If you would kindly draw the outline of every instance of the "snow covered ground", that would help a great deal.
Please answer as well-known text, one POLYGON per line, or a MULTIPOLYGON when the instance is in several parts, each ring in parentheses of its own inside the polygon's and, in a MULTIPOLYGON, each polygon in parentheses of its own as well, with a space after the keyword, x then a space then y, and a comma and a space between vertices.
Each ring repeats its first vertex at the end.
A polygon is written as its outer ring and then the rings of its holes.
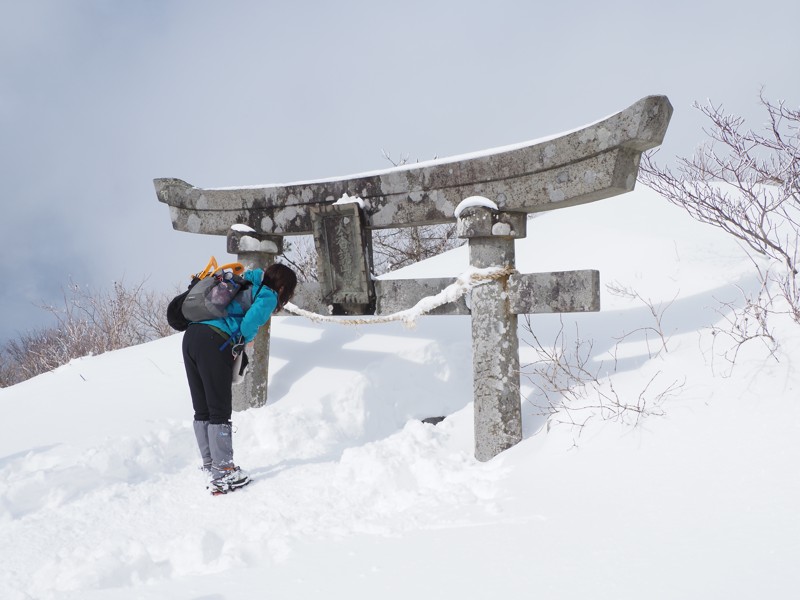
MULTIPOLYGON (((523 377, 524 442, 485 464, 472 457, 471 352, 468 317, 422 317, 413 330, 397 324, 352 327, 314 324, 297 317, 276 317, 273 327, 270 400, 266 407, 234 415, 236 459, 256 480, 247 489, 221 498, 207 495, 198 465, 178 336, 82 360, 0 392, 0 597, 11 599, 103 599, 396 598, 719 599, 800 598, 800 413, 799 388, 800 327, 787 325, 779 333, 782 345, 775 361, 757 341, 744 348, 734 368, 720 356, 725 342, 711 335, 721 301, 735 301, 755 285, 754 267, 734 241, 713 228, 697 223, 645 188, 624 196, 536 217, 517 249, 518 269, 523 272, 599 268, 602 282, 636 291, 640 299, 603 291, 601 313, 563 317, 568 339, 592 340, 591 365, 603 364, 615 391, 626 401, 644 400, 665 414, 630 423, 592 418, 583 429, 560 424, 545 428, 530 381, 523 377), (661 353, 657 336, 648 304, 658 308, 668 346, 661 353), (449 415, 438 427, 421 423, 420 418, 449 415)), ((456 275, 467 269, 467 252, 463 248, 404 270, 403 277, 456 275)), ((540 315, 531 320, 540 340, 553 340, 562 324, 558 316, 540 315)), ((523 342, 523 363, 535 359, 523 342)))

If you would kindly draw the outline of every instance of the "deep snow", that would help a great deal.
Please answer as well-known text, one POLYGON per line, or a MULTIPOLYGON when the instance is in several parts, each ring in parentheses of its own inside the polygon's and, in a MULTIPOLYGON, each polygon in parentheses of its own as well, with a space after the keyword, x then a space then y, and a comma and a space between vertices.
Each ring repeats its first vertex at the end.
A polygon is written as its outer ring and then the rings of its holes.
MULTIPOLYGON (((757 283, 753 265, 733 240, 711 227, 697 223, 646 188, 625 196, 536 216, 516 250, 520 272, 599 268, 602 282, 637 291, 639 299, 603 291, 601 313, 562 317, 568 340, 592 340, 591 358, 624 400, 644 399, 660 416, 588 421, 586 427, 546 426, 529 379, 522 377, 525 441, 486 464, 472 458, 471 353, 468 317, 421 317, 413 330, 398 324, 360 326, 320 325, 295 317, 274 318, 269 405, 234 416, 236 459, 256 481, 240 493, 212 498, 205 492, 191 427, 191 408, 181 362, 180 334, 141 346, 84 359, 0 392, 0 597, 45 599, 438 598, 792 598, 800 595, 800 476, 800 404, 797 400, 800 328, 786 324, 776 362, 757 341, 745 346, 733 368, 721 355, 725 341, 710 334, 722 301, 736 301, 757 283), (652 330, 651 304, 661 316, 666 350, 652 330), (450 415, 435 428, 419 419, 450 415)), ((401 271, 403 277, 458 275, 468 269, 465 247, 401 271)), ((562 325, 558 315, 539 315, 531 320, 539 338, 552 342, 562 325)), ((535 360, 523 330, 522 362, 535 360)), ((550 423, 566 420, 563 409, 550 423)))

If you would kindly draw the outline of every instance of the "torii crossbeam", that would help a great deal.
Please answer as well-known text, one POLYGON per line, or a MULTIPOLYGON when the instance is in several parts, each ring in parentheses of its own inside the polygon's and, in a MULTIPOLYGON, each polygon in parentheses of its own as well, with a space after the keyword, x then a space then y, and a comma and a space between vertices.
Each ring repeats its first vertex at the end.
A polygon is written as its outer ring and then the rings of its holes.
MULTIPOLYGON (((168 205, 175 230, 228 236, 228 249, 243 262, 262 266, 282 251, 282 236, 313 233, 320 260, 321 286, 306 290, 298 304, 310 310, 332 305, 338 313, 378 314, 409 307, 419 298, 439 291, 452 280, 372 282, 370 230, 457 222, 459 236, 469 240, 471 266, 482 268, 496 266, 514 267, 514 239, 526 236, 526 215, 591 202, 633 190, 636 181, 641 153, 662 143, 673 109, 665 96, 648 96, 622 111, 593 124, 562 135, 490 151, 403 166, 365 174, 299 183, 252 187, 202 189, 175 178, 154 180, 158 200, 168 205), (487 199, 484 206, 466 208, 457 218, 456 210, 465 198, 478 196, 487 199), (361 204, 335 204, 344 196, 361 198, 361 204), (248 225, 254 233, 230 230, 236 224, 248 225)), ((469 310, 464 303, 453 305, 450 312, 472 314, 476 458, 485 461, 521 440, 517 314, 599 310, 599 273, 592 271, 525 275, 515 274, 472 289, 469 310)), ((239 409, 266 403, 268 336, 257 342, 255 363, 261 365, 239 403, 239 409)))

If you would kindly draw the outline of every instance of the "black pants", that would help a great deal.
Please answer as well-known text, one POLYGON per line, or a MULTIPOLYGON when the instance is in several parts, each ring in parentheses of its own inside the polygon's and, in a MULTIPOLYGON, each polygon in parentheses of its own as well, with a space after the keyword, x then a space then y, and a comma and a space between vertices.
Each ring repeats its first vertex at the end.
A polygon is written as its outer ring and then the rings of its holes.
POLYGON ((225 341, 221 335, 209 326, 198 324, 191 324, 184 334, 182 347, 184 362, 195 414, 194 418, 198 421, 208 421, 213 424, 225 424, 230 422, 232 413, 232 373, 234 358, 229 344, 220 350, 225 341))

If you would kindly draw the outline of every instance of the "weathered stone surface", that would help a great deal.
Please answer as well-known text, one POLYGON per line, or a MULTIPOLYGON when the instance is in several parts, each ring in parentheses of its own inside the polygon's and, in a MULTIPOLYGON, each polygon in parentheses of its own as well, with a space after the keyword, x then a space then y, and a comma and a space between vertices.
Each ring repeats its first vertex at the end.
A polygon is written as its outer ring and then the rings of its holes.
MULTIPOLYGON (((521 413, 519 387, 519 352, 517 330, 517 316, 510 311, 507 290, 507 279, 498 279, 475 288, 471 291, 475 446, 475 457, 481 461, 486 461, 522 440, 521 413)), ((472 266, 483 268, 490 266, 505 266, 514 264, 514 239, 490 239, 485 243, 486 238, 475 238, 470 240, 470 262, 472 266)))
POLYGON ((278 255, 283 253, 283 237, 267 234, 255 232, 246 232, 229 229, 227 233, 227 252, 231 254, 253 253, 252 252, 278 255))
POLYGON ((514 267, 515 261, 515 248, 513 239, 495 238, 471 238, 469 241, 469 247, 470 265, 479 269, 494 267, 500 267, 507 266, 514 267))
MULTIPOLYGON (((526 274, 514 274, 509 277, 507 291, 510 311, 516 315, 525 314, 581 312, 596 312, 600 310, 600 282, 599 271, 593 270, 526 274)), ((424 298, 434 296, 455 282, 455 278, 427 278, 414 280, 375 280, 377 302, 376 315, 386 315, 408 309, 424 298)), ((457 301, 448 303, 426 313, 432 315, 467 315, 472 314, 465 296, 461 296, 457 301)))
MULTIPOLYGON (((376 314, 381 315, 391 314, 411 308, 424 298, 436 295, 454 282, 454 278, 427 278, 414 280, 378 280, 374 281, 377 300, 376 314)), ((466 297, 463 296, 456 301, 447 303, 428 312, 429 315, 469 315, 470 311, 466 303, 466 297)))
POLYGON ((333 305, 335 314, 371 314, 374 309, 374 294, 371 276, 371 248, 359 206, 352 204, 318 206, 310 208, 314 238, 318 260, 318 273, 321 286, 322 300, 327 304, 333 305))
MULTIPOLYGON (((269 357, 271 322, 268 322, 265 326, 261 327, 253 343, 253 352, 248 356, 249 362, 248 371, 244 379, 240 384, 233 386, 232 405, 234 411, 241 411, 266 405, 267 399, 267 389, 269 366, 269 357)), ((248 252, 237 255, 237 260, 243 264, 246 269, 265 269, 274 262, 275 254, 248 252)))
POLYGON ((514 274, 509 279, 508 291, 511 311, 516 314, 581 312, 595 312, 600 310, 600 282, 599 271, 593 270, 526 274, 514 274))
POLYGON ((491 237, 505 237, 517 239, 526 237, 527 214, 497 211, 484 207, 471 207, 464 210, 457 221, 457 234, 458 238, 491 237))
MULTIPOLYGON (((322 298, 322 292, 319 282, 302 282, 297 285, 294 296, 291 303, 302 309, 317 314, 326 315, 330 314, 330 305, 326 303, 322 298)), ((293 316, 292 313, 286 312, 281 316, 293 316)))
POLYGON ((232 189, 200 189, 178 179, 156 179, 154 183, 159 200, 169 205, 173 225, 177 230, 222 235, 232 223, 245 223, 259 232, 279 234, 307 234, 312 230, 308 205, 332 203, 346 194, 362 198, 370 228, 398 227, 455 221, 454 209, 463 198, 479 194, 496 202, 500 210, 512 212, 534 212, 565 207, 609 197, 634 188, 640 153, 661 143, 673 109, 665 96, 649 96, 607 119, 560 137, 472 157, 456 157, 390 169, 373 174, 294 184, 232 189))

